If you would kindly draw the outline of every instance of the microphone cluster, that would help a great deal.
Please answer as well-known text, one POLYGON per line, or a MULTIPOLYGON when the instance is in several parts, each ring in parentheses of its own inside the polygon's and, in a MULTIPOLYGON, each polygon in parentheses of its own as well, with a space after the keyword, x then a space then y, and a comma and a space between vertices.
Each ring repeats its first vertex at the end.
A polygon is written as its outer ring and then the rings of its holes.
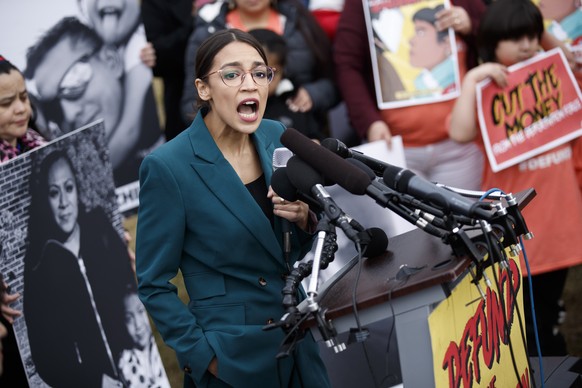
MULTIPOLYGON (((301 200, 309 205, 312 210, 320 214, 321 220, 342 229, 345 235, 359 247, 364 246, 367 257, 378 256, 386 250, 388 240, 384 231, 378 228, 366 229, 340 208, 324 187, 336 183, 353 195, 368 195, 379 205, 392 211, 424 231, 439 238, 451 246, 455 255, 470 258, 477 267, 478 277, 482 275, 485 262, 491 263, 494 258, 503 258, 504 254, 491 253, 488 259, 478 245, 484 246, 484 241, 491 247, 490 235, 495 233, 501 249, 508 248, 515 252, 519 251, 519 236, 531 237, 516 200, 511 194, 504 197, 505 202, 473 199, 420 177, 411 171, 367 156, 360 152, 350 149, 337 139, 325 139, 320 146, 296 130, 288 127, 282 134, 280 141, 286 148, 286 165, 277 168, 273 174, 271 184, 277 194, 289 201, 301 200), (465 229, 482 229, 482 236, 469 237, 465 229), (504 235, 502 239, 497 238, 499 234, 504 235)), ((323 325, 324 319, 315 299, 318 291, 311 284, 308 293, 308 310, 314 314, 324 338, 328 337, 336 352, 343 350, 334 340, 333 328, 323 325)), ((312 280, 318 276, 318 255, 313 262, 312 280)), ((290 313, 297 314, 296 306, 287 306, 290 313)), ((291 283, 296 285, 301 280, 296 275, 291 283)), ((288 321, 285 327, 290 328, 288 321)))

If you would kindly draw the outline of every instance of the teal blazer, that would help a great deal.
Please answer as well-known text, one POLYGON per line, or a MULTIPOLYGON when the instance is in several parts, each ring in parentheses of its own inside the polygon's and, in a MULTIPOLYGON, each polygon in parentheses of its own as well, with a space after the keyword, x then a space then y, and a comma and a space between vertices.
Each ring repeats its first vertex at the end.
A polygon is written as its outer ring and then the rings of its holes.
MULTIPOLYGON (((206 370, 211 359, 217 356, 219 379, 233 387, 329 387, 326 371, 310 332, 298 346, 296 355, 279 360, 274 359, 285 336, 281 329, 262 331, 263 326, 283 317, 282 296, 286 266, 283 256, 280 219, 275 217, 274 228, 213 140, 199 111, 191 126, 171 141, 159 147, 145 158, 140 168, 140 189, 136 244, 136 267, 140 297, 166 344, 175 349, 180 366, 186 373, 185 386, 191 386, 193 380, 198 388, 218 383, 206 370), (176 288, 171 282, 180 269, 190 301, 186 306, 177 295, 176 288)), ((273 150, 282 146, 279 139, 285 127, 279 122, 264 119, 252 137, 268 185, 271 181, 273 150)), ((295 228, 292 245, 292 264, 311 248, 312 237, 295 228)))

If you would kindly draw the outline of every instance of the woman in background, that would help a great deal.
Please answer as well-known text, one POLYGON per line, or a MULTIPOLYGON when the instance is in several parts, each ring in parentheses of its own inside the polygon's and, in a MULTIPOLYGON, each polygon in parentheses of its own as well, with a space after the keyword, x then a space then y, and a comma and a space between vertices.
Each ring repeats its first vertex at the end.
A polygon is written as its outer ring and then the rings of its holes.
POLYGON ((31 128, 32 123, 31 120, 33 112, 26 86, 23 74, 10 62, 0 54, 0 163, 5 162, 28 151, 46 143, 44 139, 41 135, 31 128))

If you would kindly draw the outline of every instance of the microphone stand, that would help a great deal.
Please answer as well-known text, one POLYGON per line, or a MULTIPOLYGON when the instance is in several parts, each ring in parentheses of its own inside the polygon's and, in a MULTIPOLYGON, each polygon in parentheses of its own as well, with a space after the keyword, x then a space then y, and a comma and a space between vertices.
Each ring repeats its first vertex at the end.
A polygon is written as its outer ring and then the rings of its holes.
POLYGON ((334 228, 327 216, 323 216, 317 227, 318 234, 314 256, 312 271, 309 286, 307 292, 307 303, 306 308, 315 318, 317 322, 319 330, 326 346, 333 349, 336 354, 346 349, 346 345, 337 341, 337 332, 334 327, 331 320, 326 320, 325 315, 325 310, 322 310, 317 301, 319 276, 320 265, 325 239, 330 228, 334 228))
POLYGON ((304 331, 299 326, 312 314, 315 318, 321 333, 328 347, 333 347, 336 353, 345 349, 345 344, 337 344, 337 333, 331 322, 325 320, 325 311, 322 311, 315 299, 318 293, 318 286, 317 282, 320 269, 325 269, 334 259, 338 248, 335 227, 326 216, 323 216, 317 226, 317 243, 315 251, 315 258, 305 263, 298 264, 286 278, 286 284, 282 290, 283 298, 283 306, 287 311, 278 322, 264 326, 262 330, 270 330, 281 327, 286 334, 276 358, 289 357, 297 342, 304 336, 304 331), (303 279, 312 274, 308 290, 308 298, 298 306, 297 295, 297 288, 303 279))

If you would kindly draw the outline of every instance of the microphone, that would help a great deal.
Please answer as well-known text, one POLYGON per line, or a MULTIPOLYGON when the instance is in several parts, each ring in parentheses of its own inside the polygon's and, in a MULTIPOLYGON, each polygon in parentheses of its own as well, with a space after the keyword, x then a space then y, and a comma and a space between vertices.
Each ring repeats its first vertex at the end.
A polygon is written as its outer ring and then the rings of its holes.
POLYGON ((476 217, 490 221, 493 217, 492 213, 481 207, 487 205, 490 209, 490 205, 479 201, 471 201, 464 197, 452 191, 447 190, 439 186, 416 175, 412 171, 395 166, 387 165, 384 172, 383 181, 389 187, 397 191, 408 194, 426 201, 442 209, 449 210, 471 218, 476 217))
POLYGON ((385 252, 389 244, 389 240, 384 230, 380 228, 376 227, 372 227, 365 230, 365 231, 369 236, 369 242, 365 249, 365 254, 368 258, 373 257, 377 257, 385 252))
MULTIPOLYGON (((273 160, 272 162, 274 173, 280 168, 285 166, 287 162, 294 154, 288 149, 283 147, 281 147, 274 150, 273 155, 273 160)), ((283 251, 285 256, 285 260, 288 261, 291 251, 291 223, 286 219, 281 217, 281 226, 283 238, 283 251)), ((278 194, 276 190, 274 191, 278 194)))
POLYGON ((287 201, 292 202, 299 200, 308 204, 310 209, 318 213, 322 212, 322 209, 318 202, 312 197, 297 190, 297 189, 291 182, 287 173, 287 167, 280 167, 274 171, 271 180, 271 186, 276 193, 287 201))
MULTIPOLYGON (((371 181, 369 177, 362 171, 357 168, 352 166, 343 159, 310 139, 293 128, 288 128, 282 133, 280 141, 310 166, 324 175, 324 177, 339 185, 353 194, 362 195, 366 193, 366 188, 370 185, 371 181)), ((292 182, 294 180, 290 175, 292 182)))
POLYGON ((293 152, 287 148, 285 147, 279 147, 274 150, 273 155, 273 168, 275 171, 281 167, 285 167, 289 159, 293 156, 293 152))
POLYGON ((373 171, 376 176, 382 177, 385 169, 388 164, 384 162, 374 158, 367 156, 363 153, 359 151, 348 148, 344 143, 337 139, 333 138, 325 138, 321 143, 322 146, 327 149, 341 157, 345 159, 352 158, 359 161, 363 163, 367 166, 373 171))
POLYGON ((346 214, 343 211, 335 202, 321 183, 323 179, 319 173, 299 158, 295 156, 288 161, 287 168, 287 172, 290 180, 297 189, 302 192, 311 192, 322 208, 324 213, 333 224, 340 227, 344 232, 348 238, 357 243, 361 243, 361 237, 358 233, 365 231, 362 226, 346 214))

